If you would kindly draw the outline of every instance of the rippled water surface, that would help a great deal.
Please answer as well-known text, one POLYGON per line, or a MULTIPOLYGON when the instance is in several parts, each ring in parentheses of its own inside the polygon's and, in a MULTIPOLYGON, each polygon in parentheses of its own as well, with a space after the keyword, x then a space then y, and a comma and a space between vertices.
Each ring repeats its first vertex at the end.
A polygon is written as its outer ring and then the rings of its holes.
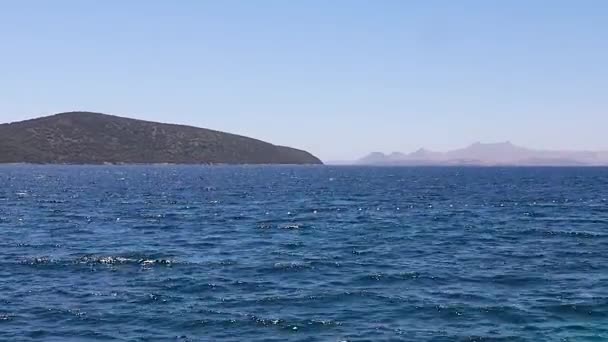
POLYGON ((368 168, 346 167, 186 167, 164 166, 116 167, 1 166, 0 175, 0 341, 286 341, 607 341, 608 333, 608 168, 368 168))

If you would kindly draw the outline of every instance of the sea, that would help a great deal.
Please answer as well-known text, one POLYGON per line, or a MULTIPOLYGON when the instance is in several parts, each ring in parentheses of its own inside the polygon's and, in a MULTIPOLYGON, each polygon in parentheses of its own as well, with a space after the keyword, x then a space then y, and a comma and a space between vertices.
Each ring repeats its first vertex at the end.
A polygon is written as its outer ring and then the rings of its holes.
POLYGON ((54 166, 0 165, 0 341, 608 341, 608 168, 594 168, 246 166, 54 166))

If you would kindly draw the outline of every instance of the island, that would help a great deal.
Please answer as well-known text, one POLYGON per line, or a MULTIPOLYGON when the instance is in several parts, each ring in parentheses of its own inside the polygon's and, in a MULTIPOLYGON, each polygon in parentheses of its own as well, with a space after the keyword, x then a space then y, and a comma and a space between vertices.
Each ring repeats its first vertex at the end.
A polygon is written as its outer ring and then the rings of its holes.
POLYGON ((467 147, 445 152, 431 151, 423 148, 411 153, 394 152, 390 154, 385 154, 381 152, 373 152, 362 158, 351 163, 356 165, 415 166, 608 166, 608 151, 544 150, 534 149, 518 146, 508 141, 495 143, 485 143, 477 142, 467 147))
POLYGON ((182 125, 159 123, 91 112, 68 112, 19 122, 0 124, 0 163, 67 164, 267 164, 323 164, 318 158, 305 151, 278 145, 243 136, 208 129, 182 125))

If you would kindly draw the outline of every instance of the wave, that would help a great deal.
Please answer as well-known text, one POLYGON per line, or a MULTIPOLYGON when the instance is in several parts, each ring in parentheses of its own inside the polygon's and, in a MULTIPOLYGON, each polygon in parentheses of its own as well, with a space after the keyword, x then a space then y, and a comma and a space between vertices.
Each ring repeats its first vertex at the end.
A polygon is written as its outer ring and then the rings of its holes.
POLYGON ((55 259, 47 256, 37 257, 31 257, 18 261, 17 264, 32 265, 76 265, 83 264, 90 265, 94 264, 105 265, 140 265, 146 267, 158 265, 171 266, 177 262, 171 259, 140 256, 135 257, 131 256, 99 256, 87 255, 72 259, 55 259))
POLYGON ((547 229, 534 228, 530 229, 527 229, 520 232, 521 234, 532 235, 551 236, 574 237, 578 238, 597 239, 603 239, 608 238, 608 234, 601 233, 588 231, 559 230, 547 229))
POLYGON ((366 283, 373 282, 390 283, 408 281, 421 281, 428 280, 435 281, 439 282, 445 280, 442 277, 425 274, 418 272, 410 272, 388 273, 382 273, 378 272, 378 273, 367 274, 356 278, 354 282, 362 282, 366 283))

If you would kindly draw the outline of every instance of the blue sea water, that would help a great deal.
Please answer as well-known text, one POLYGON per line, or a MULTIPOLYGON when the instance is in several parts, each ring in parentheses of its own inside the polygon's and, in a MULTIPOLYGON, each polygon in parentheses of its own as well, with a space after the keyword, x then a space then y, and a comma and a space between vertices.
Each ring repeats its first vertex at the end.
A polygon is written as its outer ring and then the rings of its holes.
POLYGON ((439 168, 341 167, 31 166, 0 166, 0 341, 608 341, 608 168, 439 168))

